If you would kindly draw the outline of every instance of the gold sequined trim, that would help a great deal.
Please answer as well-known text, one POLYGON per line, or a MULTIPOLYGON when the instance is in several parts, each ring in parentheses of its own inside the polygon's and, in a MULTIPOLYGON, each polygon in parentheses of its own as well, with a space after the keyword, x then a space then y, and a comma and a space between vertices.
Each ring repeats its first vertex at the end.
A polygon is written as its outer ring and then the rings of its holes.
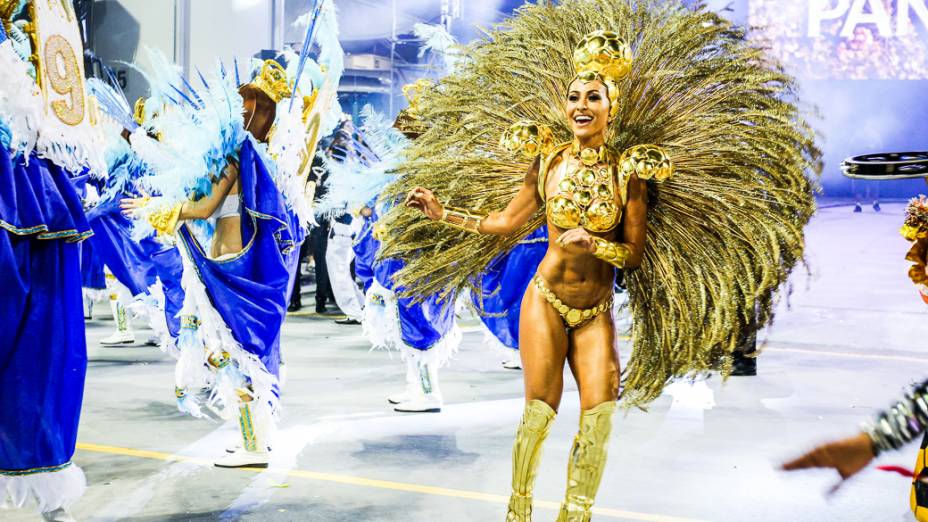
POLYGON ((0 470, 0 476, 25 476, 43 473, 57 472, 65 469, 71 466, 72 463, 70 461, 60 465, 45 467, 34 468, 25 470, 0 470))
POLYGON ((611 309, 613 302, 613 297, 611 296, 596 307, 585 309, 581 309, 570 307, 563 303, 552 290, 548 288, 541 276, 536 274, 533 281, 536 287, 545 299, 558 313, 567 327, 573 329, 579 328, 599 315, 606 311, 611 309))

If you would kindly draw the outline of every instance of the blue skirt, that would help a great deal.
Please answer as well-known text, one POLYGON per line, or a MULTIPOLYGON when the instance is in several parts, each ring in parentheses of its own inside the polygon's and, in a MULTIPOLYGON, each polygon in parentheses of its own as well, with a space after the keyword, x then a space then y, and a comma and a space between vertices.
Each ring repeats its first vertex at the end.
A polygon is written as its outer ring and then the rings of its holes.
POLYGON ((15 477, 60 470, 69 464, 75 449, 87 361, 81 293, 81 274, 79 242, 91 234, 79 198, 67 172, 33 154, 27 165, 23 157, 12 158, 6 148, 0 148, 0 279, 4 282, 0 302, 0 322, 6 333, 0 337, 0 394, 4 407, 0 409, 0 476, 15 477))

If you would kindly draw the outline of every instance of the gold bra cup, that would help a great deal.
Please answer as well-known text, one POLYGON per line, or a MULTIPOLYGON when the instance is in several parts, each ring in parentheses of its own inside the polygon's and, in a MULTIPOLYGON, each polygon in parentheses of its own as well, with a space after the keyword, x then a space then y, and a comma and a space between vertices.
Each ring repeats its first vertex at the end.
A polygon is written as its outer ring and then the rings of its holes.
POLYGON ((547 217, 556 226, 563 229, 582 227, 588 231, 600 233, 612 230, 621 220, 621 211, 615 202, 616 178, 613 174, 613 167, 601 164, 592 167, 581 165, 563 178, 557 185, 557 192, 547 202, 547 217))

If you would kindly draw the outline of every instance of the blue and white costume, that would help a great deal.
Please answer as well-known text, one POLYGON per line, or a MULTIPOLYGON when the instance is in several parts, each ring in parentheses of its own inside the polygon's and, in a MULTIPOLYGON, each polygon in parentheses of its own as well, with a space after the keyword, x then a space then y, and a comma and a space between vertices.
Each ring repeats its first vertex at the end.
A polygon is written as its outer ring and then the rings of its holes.
POLYGON ((519 323, 522 298, 546 251, 547 245, 547 227, 540 227, 521 241, 511 250, 502 254, 492 261, 480 279, 477 291, 471 292, 471 301, 484 329, 484 344, 498 351, 504 358, 504 365, 508 368, 516 369, 521 367, 518 358, 519 323))
POLYGON ((136 181, 150 174, 147 165, 139 159, 118 132, 112 137, 108 164, 109 175, 99 201, 86 214, 94 233, 90 241, 95 255, 118 283, 119 290, 112 292, 110 298, 117 326, 117 337, 123 332, 128 335, 120 339, 132 338, 126 306, 147 317, 164 350, 171 351, 180 330, 179 312, 183 301, 183 291, 180 280, 182 271, 180 254, 175 246, 159 241, 152 234, 137 240, 133 237, 132 221, 120 212, 119 203, 122 198, 140 196, 135 186, 136 181))
POLYGON ((371 210, 353 245, 356 273, 365 285, 365 300, 362 327, 374 349, 397 349, 406 365, 406 388, 403 393, 389 396, 388 401, 396 406, 396 411, 423 412, 438 412, 444 403, 439 386, 438 370, 447 363, 460 346, 462 334, 456 322, 454 296, 443 300, 434 295, 421 304, 407 298, 399 298, 391 277, 403 267, 400 261, 392 259, 377 260, 379 244, 375 234, 377 218, 382 209, 375 202, 382 188, 397 175, 393 170, 409 141, 383 117, 366 108, 360 130, 370 154, 350 156, 344 162, 329 162, 329 191, 317 206, 317 212, 327 212, 331 209, 365 207, 371 210))
POLYGON ((0 505, 20 506, 34 500, 45 517, 67 518, 62 509, 80 497, 86 487, 83 473, 73 462, 87 361, 82 306, 79 243, 92 234, 73 180, 88 173, 106 175, 100 140, 83 84, 81 41, 70 2, 54 5, 38 2, 30 12, 29 26, 19 13, 0 24, 0 151, 0 278, 4 283, 0 304, 0 321, 6 332, 0 339, 0 398, 0 505), (46 69, 44 61, 28 62, 30 56, 49 56, 66 64, 64 73, 57 67, 46 69), (35 78, 40 78, 46 91, 42 93, 35 78), (15 32, 8 40, 4 25, 15 32), (54 37, 56 46, 45 46, 54 37), (25 27, 34 32, 27 37, 25 27))
MULTIPOLYGON (((316 20, 322 29, 316 33, 322 50, 318 62, 292 59, 286 72, 275 63, 265 62, 251 86, 264 92, 276 106, 272 137, 265 144, 246 130, 237 71, 231 75, 221 66, 195 88, 162 58, 155 56, 152 77, 153 96, 145 104, 147 112, 166 104, 169 108, 151 116, 149 129, 136 131, 131 138, 133 148, 154 172, 141 181, 149 192, 161 195, 135 216, 151 220, 155 214, 181 205, 209 194, 215 181, 230 168, 237 170, 238 194, 230 193, 210 219, 181 221, 175 235, 183 263, 182 285, 185 295, 181 312, 181 330, 177 341, 176 396, 180 410, 196 416, 206 416, 204 408, 225 419, 237 418, 243 435, 242 446, 216 464, 221 466, 266 465, 273 427, 280 410, 280 333, 292 287, 299 247, 312 216, 304 191, 306 167, 318 135, 333 128, 340 113, 335 97, 343 57, 337 38, 334 6, 326 0, 316 20), (240 216, 241 252, 210 257, 216 219, 226 216, 240 216), (146 130, 162 136, 158 142, 147 137, 146 130), (181 84, 190 93, 182 95, 181 84)), ((137 221, 136 234, 146 235, 153 231, 147 220, 137 221)))

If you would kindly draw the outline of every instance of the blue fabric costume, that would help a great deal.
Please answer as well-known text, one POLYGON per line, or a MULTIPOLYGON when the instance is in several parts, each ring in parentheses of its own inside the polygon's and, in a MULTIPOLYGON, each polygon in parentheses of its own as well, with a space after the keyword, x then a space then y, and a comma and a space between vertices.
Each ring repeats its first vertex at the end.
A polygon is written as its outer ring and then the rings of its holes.
POLYGON ((547 227, 543 226, 531 233, 511 250, 502 254, 490 263, 480 282, 481 291, 472 293, 471 300, 483 324, 491 335, 497 348, 518 350, 520 310, 523 297, 538 267, 546 252, 548 238, 547 227))
MULTIPOLYGON (((280 359, 279 338, 293 282, 299 246, 304 239, 304 232, 295 214, 288 207, 250 137, 242 144, 239 156, 239 180, 241 187, 240 202, 243 251, 229 258, 215 260, 210 258, 188 224, 182 225, 178 232, 178 243, 203 286, 210 303, 245 352, 262 364, 244 372, 253 380, 257 377, 253 372, 264 371, 274 376, 273 386, 276 397, 280 359)), ((202 350, 202 346, 193 345, 189 349, 202 350)), ((182 343, 181 350, 189 348, 182 343)))
POLYGON ((132 221, 120 213, 119 200, 123 197, 139 197, 126 182, 147 174, 144 165, 128 154, 116 162, 111 169, 106 188, 98 204, 86 213, 94 234, 89 243, 97 256, 119 282, 127 288, 132 296, 147 294, 150 287, 161 279, 165 300, 164 314, 169 334, 174 338, 178 336, 180 328, 179 312, 183 303, 183 290, 181 284, 182 265, 180 255, 176 248, 159 242, 150 236, 137 241, 132 238, 132 221))
MULTIPOLYGON (((99 254, 94 246, 94 241, 80 242, 81 260, 82 287, 90 290, 101 291, 106 288, 106 284, 104 268, 104 263, 99 254)), ((86 184, 94 182, 89 179, 89 175, 85 175, 75 179, 75 184, 85 200, 87 196, 87 189, 86 184)))
MULTIPOLYGON (((397 316, 399 327, 400 346, 388 346, 403 349, 411 349, 421 352, 427 352, 444 340, 456 330, 453 297, 442 302, 435 296, 431 296, 423 302, 417 303, 406 297, 397 299, 397 316)), ((395 259, 376 260, 376 254, 380 244, 373 233, 378 216, 374 210, 372 216, 367 219, 354 245, 356 273, 364 284, 365 292, 369 292, 374 283, 394 294, 398 293, 392 279, 393 275, 403 267, 403 262, 395 259)), ((441 346, 445 353, 439 354, 439 365, 443 364, 457 347, 457 342, 441 346)), ((385 306, 382 294, 372 299, 368 297, 368 306, 385 306)), ((382 329, 379 325, 372 328, 382 329)), ((461 336, 458 332, 458 343, 461 336)))
MULTIPOLYGON (((4 495, 5 478, 34 477, 48 484, 56 479, 70 480, 76 489, 83 490, 83 476, 70 462, 75 449, 87 361, 82 304, 79 242, 92 234, 84 214, 80 198, 66 171, 34 153, 28 158, 11 155, 7 147, 0 147, 0 277, 4 282, 3 297, 0 301, 0 322, 7 333, 0 337, 0 394, 5 405, 0 411, 0 496, 4 495), (73 473, 43 473, 69 470, 73 473)), ((43 510, 60 508, 63 485, 37 486, 31 486, 43 510)))

